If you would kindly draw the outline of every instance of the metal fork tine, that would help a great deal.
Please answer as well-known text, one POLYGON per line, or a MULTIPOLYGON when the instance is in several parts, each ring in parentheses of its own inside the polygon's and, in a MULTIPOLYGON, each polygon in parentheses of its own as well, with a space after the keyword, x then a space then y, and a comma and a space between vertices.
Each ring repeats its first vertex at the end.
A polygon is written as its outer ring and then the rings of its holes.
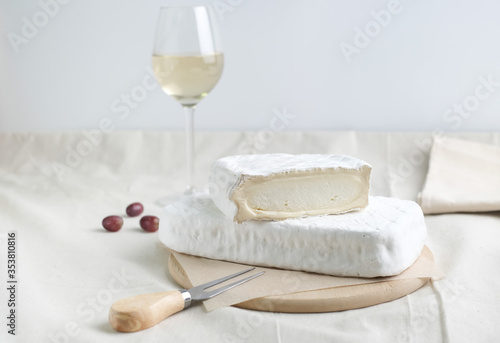
POLYGON ((219 288, 209 292, 203 292, 204 294, 204 298, 207 299, 217 295, 230 289, 244 283, 253 279, 263 274, 264 274, 264 272, 260 272, 260 273, 253 275, 241 280, 235 282, 225 286, 219 288))
POLYGON ((193 291, 201 291, 208 288, 228 280, 238 276, 242 274, 246 273, 255 269, 255 267, 253 267, 246 270, 241 271, 221 278, 196 286, 190 289, 191 293, 193 291))

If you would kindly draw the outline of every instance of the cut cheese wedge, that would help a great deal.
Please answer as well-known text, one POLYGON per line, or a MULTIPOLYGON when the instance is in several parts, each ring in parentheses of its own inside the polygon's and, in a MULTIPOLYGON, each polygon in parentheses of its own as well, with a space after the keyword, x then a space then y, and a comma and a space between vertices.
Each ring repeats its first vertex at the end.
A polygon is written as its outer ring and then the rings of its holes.
POLYGON ((362 211, 340 215, 322 216, 288 219, 280 221, 247 221, 237 224, 218 210, 207 193, 195 193, 168 206, 163 210, 159 230, 160 240, 169 248, 178 252, 209 258, 254 265, 306 271, 339 276, 372 277, 396 275, 412 265, 422 251, 426 235, 426 228, 423 214, 420 208, 415 202, 383 197, 371 197, 369 206, 362 211))
POLYGON ((277 154, 265 154, 263 155, 242 155, 225 157, 216 161, 210 170, 210 193, 215 204, 224 214, 240 223, 246 220, 277 220, 314 215, 337 214, 362 209, 368 205, 368 200, 371 166, 362 160, 345 155, 331 155, 309 154, 299 155, 277 154))

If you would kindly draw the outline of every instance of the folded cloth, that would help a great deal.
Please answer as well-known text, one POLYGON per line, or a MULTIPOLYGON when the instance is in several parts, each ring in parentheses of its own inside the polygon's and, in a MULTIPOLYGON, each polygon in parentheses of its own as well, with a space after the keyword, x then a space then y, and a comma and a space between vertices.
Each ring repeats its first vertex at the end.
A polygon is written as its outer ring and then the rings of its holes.
POLYGON ((483 212, 500 210, 500 148, 495 146, 485 144, 446 137, 435 138, 431 150, 429 168, 424 187, 419 196, 419 202, 425 214, 457 212, 483 212))

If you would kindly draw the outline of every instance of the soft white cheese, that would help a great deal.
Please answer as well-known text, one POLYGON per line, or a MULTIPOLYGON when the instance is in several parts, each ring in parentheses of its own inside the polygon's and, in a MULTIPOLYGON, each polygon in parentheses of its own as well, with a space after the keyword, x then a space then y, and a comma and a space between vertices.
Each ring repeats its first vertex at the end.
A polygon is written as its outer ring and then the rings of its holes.
POLYGON ((211 168, 209 179, 211 197, 218 208, 229 217, 240 223, 248 219, 267 220, 278 220, 312 215, 337 214, 361 209, 367 206, 368 200, 371 166, 362 160, 345 155, 331 155, 309 154, 300 155, 278 154, 265 154, 263 155, 242 155, 225 157, 216 161, 211 168))
POLYGON ((265 266, 343 276, 373 277, 394 275, 398 274, 411 265, 421 253, 426 236, 426 227, 421 209, 415 202, 383 197, 370 197, 370 205, 361 211, 337 215, 296 218, 279 221, 260 221, 250 220, 239 224, 224 216, 206 193, 198 193, 186 197, 166 207, 160 220, 160 240, 169 248, 179 252, 210 258, 254 265, 265 266))

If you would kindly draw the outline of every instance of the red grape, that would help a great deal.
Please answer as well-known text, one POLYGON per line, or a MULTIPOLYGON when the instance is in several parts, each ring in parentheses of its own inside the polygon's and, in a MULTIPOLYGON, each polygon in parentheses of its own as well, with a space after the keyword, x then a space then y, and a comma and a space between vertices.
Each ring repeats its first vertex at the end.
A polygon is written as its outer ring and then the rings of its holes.
POLYGON ((155 216, 148 215, 143 217, 142 217, 140 221, 140 225, 143 230, 150 232, 154 232, 158 230, 159 226, 159 218, 155 216))
POLYGON ((123 224, 123 219, 119 216, 113 215, 107 217, 103 219, 102 224, 103 227, 107 230, 111 232, 115 232, 120 230, 121 229, 123 224))
POLYGON ((131 204, 126 208, 126 212, 129 217, 134 217, 138 216, 143 213, 144 208, 142 204, 137 202, 131 204))

